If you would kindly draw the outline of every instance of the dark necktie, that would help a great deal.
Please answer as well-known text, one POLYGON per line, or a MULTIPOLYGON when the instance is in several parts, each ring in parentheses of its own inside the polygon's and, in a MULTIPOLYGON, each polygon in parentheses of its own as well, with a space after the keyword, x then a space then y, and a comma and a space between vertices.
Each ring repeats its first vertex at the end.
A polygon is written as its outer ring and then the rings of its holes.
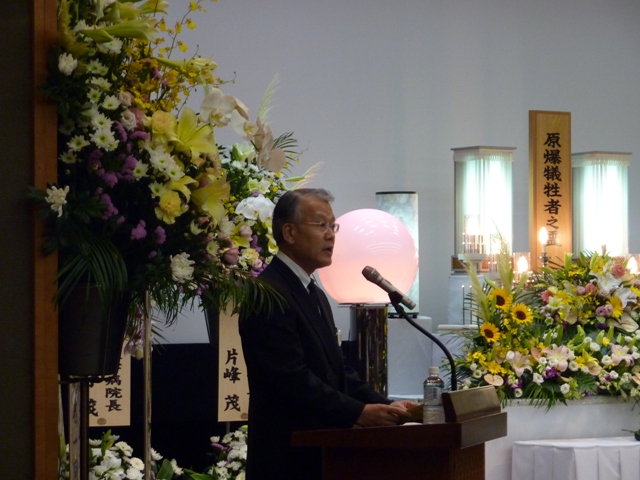
POLYGON ((324 320, 327 326, 333 331, 333 327, 329 318, 327 318, 323 309, 321 306, 319 288, 313 279, 312 279, 308 286, 308 289, 312 303, 318 310, 321 316, 324 320))

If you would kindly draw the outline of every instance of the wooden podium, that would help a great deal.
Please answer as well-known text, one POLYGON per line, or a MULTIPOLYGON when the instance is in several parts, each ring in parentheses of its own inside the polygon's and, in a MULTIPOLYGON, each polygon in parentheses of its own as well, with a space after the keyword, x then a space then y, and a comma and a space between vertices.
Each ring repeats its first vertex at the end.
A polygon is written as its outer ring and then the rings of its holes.
POLYGON ((323 478, 328 480, 357 479, 397 479, 472 480, 485 479, 484 442, 507 435, 507 414, 500 411, 500 405, 494 387, 481 388, 443 393, 446 423, 440 424, 341 429, 293 432, 292 445, 321 447, 323 451, 323 478))

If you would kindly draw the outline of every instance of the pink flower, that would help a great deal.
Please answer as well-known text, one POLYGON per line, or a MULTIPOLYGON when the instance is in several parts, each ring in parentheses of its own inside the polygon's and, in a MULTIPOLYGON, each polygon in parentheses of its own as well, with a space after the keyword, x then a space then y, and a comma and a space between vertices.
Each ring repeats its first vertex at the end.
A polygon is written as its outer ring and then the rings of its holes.
POLYGON ((134 240, 140 240, 146 237, 147 233, 145 228, 146 224, 144 220, 140 220, 140 221, 136 227, 132 229, 131 234, 131 239, 134 240))
POLYGON ((222 256, 222 260, 228 264, 231 265, 236 265, 238 262, 240 254, 239 249, 236 247, 235 247, 227 249, 222 256))
POLYGON ((160 245, 164 243, 166 240, 166 233, 164 229, 160 226, 158 226, 155 231, 155 233, 156 243, 160 245))
POLYGON ((625 273, 625 269, 624 266, 618 263, 613 266, 611 270, 612 274, 617 278, 621 278, 625 273))
POLYGON ((549 290, 545 290, 541 295, 542 300, 546 303, 549 303, 549 299, 555 295, 549 290))
POLYGON ((597 288, 594 284, 590 283, 589 282, 586 286, 585 284, 585 290, 587 294, 594 294, 597 292, 597 288))

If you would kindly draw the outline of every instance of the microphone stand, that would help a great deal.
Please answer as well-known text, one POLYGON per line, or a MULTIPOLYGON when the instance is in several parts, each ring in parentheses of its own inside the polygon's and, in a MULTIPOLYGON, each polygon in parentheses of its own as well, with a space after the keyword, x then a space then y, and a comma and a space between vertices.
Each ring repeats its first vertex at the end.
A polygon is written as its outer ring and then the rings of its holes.
POLYGON ((451 391, 457 391, 457 377, 455 363, 451 354, 444 344, 437 338, 418 324, 408 315, 400 304, 400 301, 403 295, 396 291, 393 292, 389 294, 390 301, 397 313, 403 317, 409 323, 439 346, 446 356, 450 364, 451 374, 451 391))

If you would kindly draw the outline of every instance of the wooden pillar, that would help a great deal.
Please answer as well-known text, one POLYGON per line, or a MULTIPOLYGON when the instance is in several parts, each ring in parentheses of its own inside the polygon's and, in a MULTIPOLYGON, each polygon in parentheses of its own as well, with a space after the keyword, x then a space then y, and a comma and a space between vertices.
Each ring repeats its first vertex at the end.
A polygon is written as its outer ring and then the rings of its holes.
MULTIPOLYGON (((57 271, 57 256, 51 255, 46 257, 42 256, 42 223, 34 211, 34 250, 33 259, 34 286, 33 293, 34 349, 34 454, 35 479, 42 480, 57 480, 58 440, 58 336, 57 314, 52 301, 56 287, 54 281, 57 271)), ((39 95, 38 89, 45 79, 49 47, 55 43, 57 38, 57 0, 33 0, 33 76, 32 80, 33 100, 33 184, 41 188, 56 181, 57 173, 57 147, 56 142, 57 122, 55 105, 39 95)))

